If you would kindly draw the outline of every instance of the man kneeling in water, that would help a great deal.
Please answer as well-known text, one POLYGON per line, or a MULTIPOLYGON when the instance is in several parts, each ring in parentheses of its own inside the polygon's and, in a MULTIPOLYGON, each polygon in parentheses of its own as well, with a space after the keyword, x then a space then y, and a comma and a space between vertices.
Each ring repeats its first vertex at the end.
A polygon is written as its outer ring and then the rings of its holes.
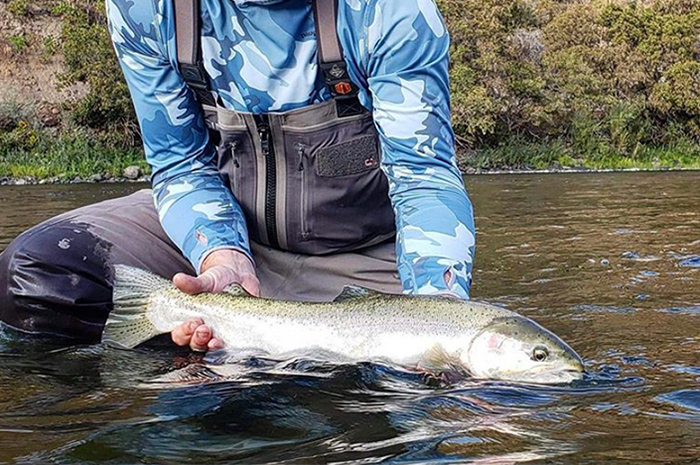
MULTIPOLYGON (((112 304, 112 266, 119 263, 143 268, 169 278, 185 293, 217 292, 236 282, 255 295, 288 300, 330 301, 348 283, 390 292, 451 295, 468 299, 474 246, 473 212, 454 158, 454 136, 450 123, 447 31, 433 0, 200 0, 131 1, 107 0, 110 32, 139 117, 147 159, 153 171, 153 189, 62 214, 20 235, 0 257, 0 319, 17 330, 97 341, 112 304)), ((202 321, 192 319, 171 334, 175 343, 201 351, 221 345, 202 321)))

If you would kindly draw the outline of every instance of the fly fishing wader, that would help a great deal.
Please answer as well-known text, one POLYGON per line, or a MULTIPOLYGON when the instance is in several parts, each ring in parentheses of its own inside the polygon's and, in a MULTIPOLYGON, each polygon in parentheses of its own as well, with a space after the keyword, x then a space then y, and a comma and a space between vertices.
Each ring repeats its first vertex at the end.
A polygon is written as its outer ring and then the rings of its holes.
POLYGON ((224 107, 211 91, 201 58, 199 0, 175 0, 177 56, 181 74, 200 102, 213 139, 218 143, 219 169, 245 213, 251 239, 280 250, 316 255, 355 250, 385 241, 395 234, 395 220, 389 197, 387 180, 380 168, 379 140, 372 116, 359 102, 357 86, 350 80, 337 32, 337 0, 314 0, 314 13, 318 50, 318 65, 332 97, 329 101, 286 112, 255 114, 233 111, 224 107))

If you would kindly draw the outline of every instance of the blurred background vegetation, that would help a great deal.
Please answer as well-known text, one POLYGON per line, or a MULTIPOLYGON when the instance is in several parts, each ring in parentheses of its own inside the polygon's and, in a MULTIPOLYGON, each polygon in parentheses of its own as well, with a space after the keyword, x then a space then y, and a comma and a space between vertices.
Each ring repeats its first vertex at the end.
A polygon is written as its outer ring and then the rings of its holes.
MULTIPOLYGON (((515 0, 437 0, 452 35, 451 63, 453 119, 458 139, 458 153, 462 166, 468 169, 589 167, 594 168, 649 168, 700 167, 700 0, 596 1, 515 0)), ((31 98, 23 98, 22 91, 0 94, 0 176, 84 176, 97 173, 119 174, 126 165, 144 165, 132 105, 106 31, 103 0, 13 0, 0 2, 0 63, 5 67, 44 69, 45 78, 23 86, 31 98)), ((20 74, 0 73, 0 88, 25 78, 20 74)))

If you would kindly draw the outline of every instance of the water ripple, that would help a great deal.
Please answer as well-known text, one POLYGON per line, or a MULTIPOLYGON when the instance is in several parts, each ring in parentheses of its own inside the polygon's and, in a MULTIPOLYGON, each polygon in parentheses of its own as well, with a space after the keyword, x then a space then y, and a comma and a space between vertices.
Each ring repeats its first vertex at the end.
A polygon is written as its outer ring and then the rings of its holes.
POLYGON ((682 261, 678 264, 682 267, 696 268, 700 268, 700 256, 693 256, 682 261))
MULTIPOLYGON (((700 413, 700 390, 689 389, 687 390, 680 390, 660 395, 654 398, 655 401, 671 404, 682 409, 689 411, 700 413)), ((700 420, 700 415, 697 419, 700 420)))
MULTIPOLYGON (((63 348, 54 342, 33 340, 0 327, 0 463, 114 464, 118 463, 249 464, 355 464, 384 462, 405 464, 604 463, 697 463, 700 428, 700 338, 700 302, 697 207, 700 202, 697 172, 629 175, 480 177, 467 179, 480 227, 473 296, 532 317, 568 341, 584 356, 587 375, 570 385, 547 386, 464 379, 450 383, 403 367, 380 363, 327 363, 309 353, 272 360, 256 353, 198 355, 159 346, 122 352, 97 346, 63 348)), ((141 186, 93 186, 89 187, 5 189, 0 196, 0 247, 23 229, 61 211, 107 197, 124 194, 141 186)))

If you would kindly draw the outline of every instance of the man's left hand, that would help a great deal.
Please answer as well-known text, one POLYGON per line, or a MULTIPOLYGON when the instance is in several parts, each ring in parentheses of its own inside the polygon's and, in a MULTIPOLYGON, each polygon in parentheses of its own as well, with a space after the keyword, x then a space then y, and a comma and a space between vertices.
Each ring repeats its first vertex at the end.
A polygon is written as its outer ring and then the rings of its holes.
MULTIPOLYGON (((195 277, 180 273, 173 278, 174 284, 183 292, 192 295, 208 292, 213 293, 220 293, 227 287, 234 284, 240 284, 248 293, 259 298, 260 292, 260 285, 252 261, 244 254, 236 250, 223 249, 212 252, 203 262, 201 275, 195 277)), ((193 350, 203 352, 224 347, 223 341, 214 337, 211 329, 200 319, 193 319, 185 322, 171 333, 172 340, 179 346, 190 346, 193 350)))

